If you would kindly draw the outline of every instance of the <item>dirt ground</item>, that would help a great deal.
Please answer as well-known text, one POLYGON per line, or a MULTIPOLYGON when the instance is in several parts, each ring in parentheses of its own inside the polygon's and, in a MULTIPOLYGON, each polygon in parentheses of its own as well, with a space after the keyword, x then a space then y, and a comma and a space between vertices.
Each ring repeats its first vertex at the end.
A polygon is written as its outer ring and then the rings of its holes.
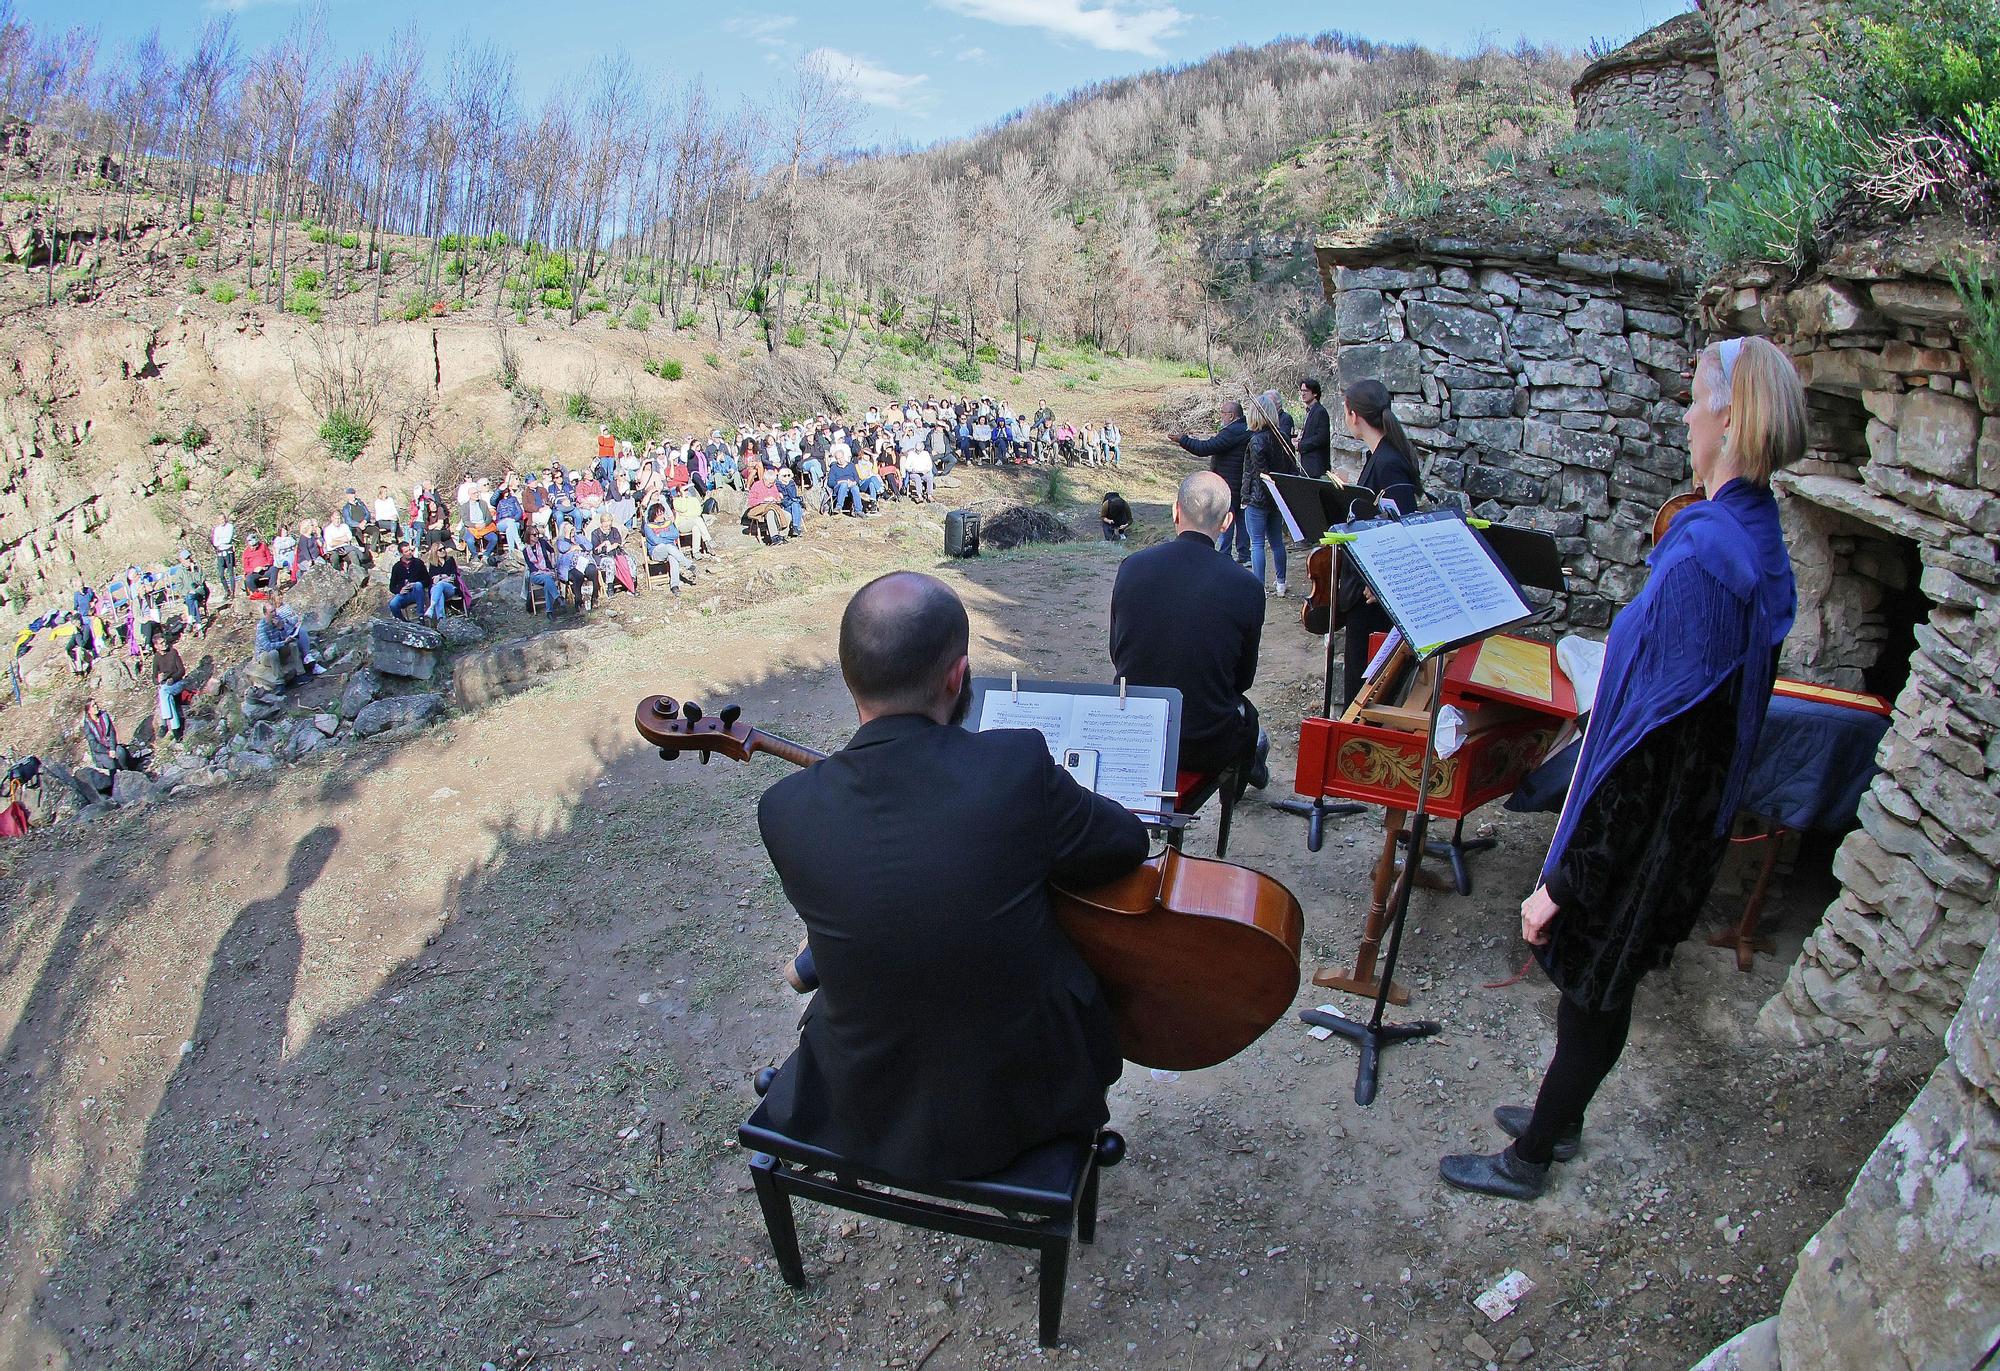
MULTIPOLYGON (((1515 912, 1553 826, 1550 817, 1486 811, 1472 897, 1418 893, 1402 970, 1441 1038, 1393 1050, 1373 1108, 1353 1104, 1354 1052, 1288 1018, 1233 1062, 1170 1080, 1130 1067, 1111 1100, 1132 1155, 1105 1177, 1099 1241, 1072 1258, 1063 1349, 1037 1349, 1033 1271, 1024 1255, 801 1206, 810 1289, 787 1291, 773 1266, 732 1129, 753 1104, 750 1076, 788 1052, 800 1004, 775 975, 800 934, 755 836, 754 799, 781 764, 664 764, 630 732, 632 705, 652 690, 739 704, 754 724, 827 748, 853 728, 833 657, 837 612, 855 580, 893 564, 934 568, 968 600, 976 670, 1103 680, 1108 592, 1122 549, 1088 541, 943 564, 932 510, 908 513, 925 536, 879 541, 873 566, 843 564, 727 613, 648 606, 604 627, 590 662, 543 687, 423 733, 87 826, 38 833, 0 852, 0 1364, 24 1367, 909 1367, 1098 1366, 1679 1368, 1775 1308, 1799 1249, 1935 1062, 1936 1046, 1795 1049, 1763 1042, 1751 1023, 1831 892, 1824 851, 1807 851, 1773 902, 1779 952, 1739 975, 1729 954, 1694 943, 1643 991, 1631 1045, 1593 1115, 1584 1152, 1532 1206, 1456 1195, 1435 1180, 1442 1152, 1498 1147, 1491 1106, 1529 1098, 1552 1042, 1553 992, 1534 978, 1497 989, 1523 962, 1515 912), (1537 1282, 1517 1313, 1491 1324, 1470 1301, 1511 1267, 1537 1282)), ((1380 829, 1376 814, 1336 821, 1320 854, 1305 851, 1303 824, 1254 797, 1238 812, 1230 857, 1285 880, 1306 906, 1308 963, 1352 957, 1380 829)), ((1322 650, 1274 600, 1255 698, 1275 741, 1273 793, 1287 791, 1299 718, 1317 708, 1322 650)), ((1715 923, 1741 906, 1741 855, 1717 885, 1715 923)), ((1164 525, 1164 471, 1141 491, 1141 524, 1164 525)), ((1304 985, 1298 1007, 1340 999, 1304 985)))

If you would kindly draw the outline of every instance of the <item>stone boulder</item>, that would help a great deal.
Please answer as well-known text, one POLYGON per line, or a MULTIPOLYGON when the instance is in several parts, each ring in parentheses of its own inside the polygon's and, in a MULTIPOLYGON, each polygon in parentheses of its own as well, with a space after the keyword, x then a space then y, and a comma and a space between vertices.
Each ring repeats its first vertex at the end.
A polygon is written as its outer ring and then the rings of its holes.
POLYGON ((550 632, 506 641, 459 657, 453 671, 452 700, 459 709, 478 707, 540 683, 550 672, 572 665, 589 655, 589 645, 579 633, 550 632))
POLYGON ((321 731, 315 720, 307 719, 296 722, 281 748, 285 760, 295 761, 332 744, 333 740, 329 734, 321 731))
POLYGON ((260 691, 246 694, 241 701, 240 710, 244 719, 252 724, 275 718, 284 711, 285 703, 283 695, 270 691, 260 691))
POLYGON ((358 570, 344 570, 323 559, 309 565, 296 583, 284 593, 284 602, 297 616, 309 634, 323 633, 366 583, 366 577, 358 570))
POLYGON ((154 781, 141 772, 130 770, 120 770, 115 773, 111 798, 112 803, 120 807, 142 803, 152 798, 156 789, 154 781))
POLYGON ((477 645, 486 639, 486 631, 470 618, 462 615, 446 617, 441 629, 443 639, 447 646, 458 649, 477 645))
POLYGON ((370 737, 394 730, 413 728, 434 719, 444 712, 445 702, 442 694, 435 692, 377 700, 365 706, 354 719, 354 728, 357 736, 370 737))
POLYGON ((375 700, 381 693, 383 686, 381 678, 371 669, 363 668, 352 675, 342 693, 339 702, 339 716, 350 721, 368 704, 375 700))
POLYGON ((446 640, 440 632, 424 625, 399 621, 392 618, 378 618, 371 624, 371 664, 375 673, 426 682, 434 676, 446 640))

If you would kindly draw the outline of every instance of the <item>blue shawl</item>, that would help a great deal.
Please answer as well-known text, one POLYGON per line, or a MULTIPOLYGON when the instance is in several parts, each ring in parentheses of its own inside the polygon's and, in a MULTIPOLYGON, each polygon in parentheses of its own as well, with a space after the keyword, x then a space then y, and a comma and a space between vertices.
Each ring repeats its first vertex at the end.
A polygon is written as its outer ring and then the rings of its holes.
POLYGON ((1738 478, 1678 515, 1648 560, 1653 570, 1643 590, 1616 619, 1608 638, 1602 676, 1575 776, 1542 873, 1544 883, 1557 867, 1581 813, 1598 786, 1647 734, 1685 713, 1740 671, 1741 679, 1735 750, 1725 784, 1716 832, 1719 837, 1733 821, 1770 699, 1777 649, 1792 626, 1796 605, 1794 581, 1774 499, 1767 488, 1738 478))

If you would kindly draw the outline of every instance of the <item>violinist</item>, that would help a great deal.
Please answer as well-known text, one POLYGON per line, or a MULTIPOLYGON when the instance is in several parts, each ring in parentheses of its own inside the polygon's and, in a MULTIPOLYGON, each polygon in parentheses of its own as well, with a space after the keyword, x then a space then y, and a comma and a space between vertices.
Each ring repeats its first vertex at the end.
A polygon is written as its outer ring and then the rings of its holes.
MULTIPOLYGON (((1390 393, 1381 382, 1371 379, 1355 383, 1344 392, 1345 420, 1349 433, 1366 447, 1369 453, 1354 483, 1374 493, 1381 513, 1388 514, 1391 503, 1399 514, 1415 513, 1423 491, 1413 446, 1391 407, 1390 393)), ((1369 635, 1390 630, 1391 622, 1386 610, 1373 599, 1357 569, 1344 564, 1337 592, 1346 634, 1344 648, 1344 702, 1352 701, 1363 684, 1362 675, 1369 658, 1369 635)))
POLYGON ((759 804, 760 831, 788 898, 803 920, 819 988, 804 1017, 799 1044, 770 1085, 764 1104, 771 1127, 912 1182, 989 1174, 1056 1136, 1088 1135, 1108 1120, 1105 1093, 1122 1069, 1116 1026, 1097 981, 1053 918, 1047 881, 1100 882, 1128 873, 1147 856, 1146 830, 1123 806, 1085 790, 1055 763, 1040 734, 1025 730, 968 731, 958 727, 970 703, 969 623, 962 601, 932 576, 897 571, 857 591, 841 619, 838 658, 861 725, 843 750, 772 785, 759 804), (827 849, 825 833, 866 830, 897 835, 864 859, 827 849))

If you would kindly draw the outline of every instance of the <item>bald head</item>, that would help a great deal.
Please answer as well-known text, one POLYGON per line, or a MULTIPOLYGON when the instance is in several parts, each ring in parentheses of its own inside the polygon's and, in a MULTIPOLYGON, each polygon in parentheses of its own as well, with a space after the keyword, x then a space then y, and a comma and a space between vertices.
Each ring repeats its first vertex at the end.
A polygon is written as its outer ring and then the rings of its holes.
POLYGON ((1231 492, 1227 482, 1214 472, 1202 471, 1186 476, 1178 488, 1174 511, 1176 526, 1182 531, 1200 532, 1212 538, 1220 534, 1230 514, 1231 492))
POLYGON ((838 649, 843 677, 863 719, 885 715, 949 713, 964 679, 951 679, 967 656, 970 630, 965 608, 955 593, 937 578, 914 572, 893 572, 871 581, 852 597, 842 617, 838 649))

